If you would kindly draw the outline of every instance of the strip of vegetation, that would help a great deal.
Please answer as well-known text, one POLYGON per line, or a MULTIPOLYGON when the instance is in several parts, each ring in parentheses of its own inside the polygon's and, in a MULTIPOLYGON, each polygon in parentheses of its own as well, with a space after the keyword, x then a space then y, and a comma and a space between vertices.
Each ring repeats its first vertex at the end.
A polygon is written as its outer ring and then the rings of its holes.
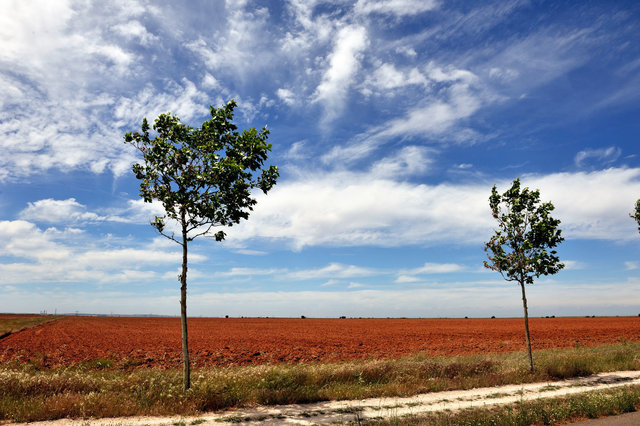
POLYGON ((608 371, 640 369, 640 343, 624 343, 616 345, 536 352, 536 367, 533 373, 529 372, 525 353, 479 355, 444 358, 432 358, 425 354, 393 360, 372 360, 332 363, 214 368, 194 370, 192 389, 183 394, 181 370, 138 369, 131 371, 115 368, 112 360, 97 360, 77 366, 64 368, 45 368, 36 358, 29 363, 7 363, 0 366, 0 419, 18 421, 50 420, 67 417, 77 418, 175 414, 192 415, 225 408, 262 404, 269 405, 388 396, 409 396, 419 393, 554 380, 608 371))
POLYGON ((8 335, 22 330, 40 325, 44 323, 52 321, 59 318, 58 316, 21 316, 13 318, 0 320, 0 337, 4 337, 8 335))
POLYGON ((625 387, 601 391, 596 391, 564 397, 519 402, 514 404, 489 408, 480 408, 468 409, 457 412, 443 412, 413 416, 398 417, 381 420, 359 421, 358 424, 370 426, 402 425, 415 426, 427 425, 432 426, 452 426, 456 425, 475 426, 519 426, 563 424, 587 418, 589 419, 626 413, 636 411, 640 408, 640 386, 625 387))

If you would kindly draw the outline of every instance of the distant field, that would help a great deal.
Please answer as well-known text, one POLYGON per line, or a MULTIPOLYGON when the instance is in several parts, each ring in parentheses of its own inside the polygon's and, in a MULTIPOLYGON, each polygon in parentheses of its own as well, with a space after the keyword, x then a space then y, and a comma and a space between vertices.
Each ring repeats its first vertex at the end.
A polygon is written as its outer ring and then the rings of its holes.
POLYGON ((39 325, 53 320, 57 318, 52 316, 29 315, 15 314, 0 314, 0 336, 4 336, 21 330, 39 325))
MULTIPOLYGON (((191 353, 196 367, 269 364, 365 359, 394 358, 424 352, 436 356, 446 356, 521 351, 524 347, 523 319, 337 319, 193 318, 188 321, 191 353)), ((48 367, 71 365, 98 360, 108 360, 105 365, 116 367, 179 367, 181 362, 180 322, 177 318, 114 317, 95 317, 69 316, 0 339, 0 361, 37 361, 40 365, 48 367)), ((600 317, 596 318, 534 318, 530 320, 533 350, 592 346, 640 340, 640 317, 600 317)), ((21 321, 43 321, 43 317, 24 317, 21 321)), ((11 318, 0 317, 0 324, 10 324, 11 318)))

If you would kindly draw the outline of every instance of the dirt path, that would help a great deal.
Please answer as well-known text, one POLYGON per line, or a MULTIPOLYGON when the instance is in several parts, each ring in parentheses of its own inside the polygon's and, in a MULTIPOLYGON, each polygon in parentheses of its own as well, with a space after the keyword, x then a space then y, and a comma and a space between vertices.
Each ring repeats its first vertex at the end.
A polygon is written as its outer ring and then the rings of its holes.
POLYGON ((487 407, 492 405, 507 404, 523 400, 530 400, 555 397, 622 386, 640 384, 640 371, 624 371, 604 373, 588 377, 556 382, 538 383, 423 394, 410 397, 376 398, 352 401, 332 401, 316 403, 279 406, 263 406, 216 413, 208 413, 195 417, 139 417, 85 420, 62 420, 51 422, 36 422, 27 424, 31 426, 48 425, 62 426, 99 425, 121 426, 128 425, 149 425, 200 424, 209 425, 232 424, 292 424, 305 425, 339 423, 363 419, 386 417, 398 417, 411 414, 418 414, 446 410, 456 410, 473 407, 487 407))

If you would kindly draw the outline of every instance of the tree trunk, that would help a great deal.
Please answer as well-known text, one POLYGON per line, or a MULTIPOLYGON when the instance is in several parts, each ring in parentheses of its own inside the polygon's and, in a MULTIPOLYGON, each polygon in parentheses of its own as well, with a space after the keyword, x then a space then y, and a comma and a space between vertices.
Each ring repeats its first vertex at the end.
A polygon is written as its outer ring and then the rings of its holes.
POLYGON ((533 372, 534 370, 533 364, 531 344, 530 337, 528 319, 528 313, 527 302, 525 292, 525 286, 524 282, 520 282, 521 287, 522 291, 522 299, 523 303, 524 315, 525 330, 527 347, 530 366, 530 371, 533 372))
POLYGON ((190 364, 188 344, 187 313, 186 302, 187 304, 187 295, 186 291, 187 287, 187 234, 185 220, 185 213, 182 211, 182 246, 183 250, 182 271, 180 276, 181 290, 181 297, 180 301, 181 309, 182 345, 183 353, 183 390, 186 392, 190 387, 190 364))

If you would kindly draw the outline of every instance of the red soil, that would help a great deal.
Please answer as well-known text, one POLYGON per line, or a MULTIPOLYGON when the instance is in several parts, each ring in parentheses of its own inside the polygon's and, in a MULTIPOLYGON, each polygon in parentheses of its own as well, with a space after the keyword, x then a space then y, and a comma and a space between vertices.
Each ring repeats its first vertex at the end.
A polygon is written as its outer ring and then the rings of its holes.
MULTIPOLYGON (((355 359, 385 357, 390 358, 421 352, 437 355, 507 352, 525 350, 523 319, 252 319, 190 318, 189 323, 189 340, 194 366, 230 365, 355 359)), ((70 316, 17 333, 0 340, 0 361, 18 360, 24 362, 34 359, 46 366, 71 365, 90 360, 107 359, 115 361, 117 366, 130 365, 140 366, 177 367, 181 362, 181 345, 180 322, 178 318, 99 317, 78 317, 70 316)), ((530 320, 533 350, 576 346, 591 346, 622 341, 640 341, 640 317, 609 317, 605 318, 534 318, 530 320)))

